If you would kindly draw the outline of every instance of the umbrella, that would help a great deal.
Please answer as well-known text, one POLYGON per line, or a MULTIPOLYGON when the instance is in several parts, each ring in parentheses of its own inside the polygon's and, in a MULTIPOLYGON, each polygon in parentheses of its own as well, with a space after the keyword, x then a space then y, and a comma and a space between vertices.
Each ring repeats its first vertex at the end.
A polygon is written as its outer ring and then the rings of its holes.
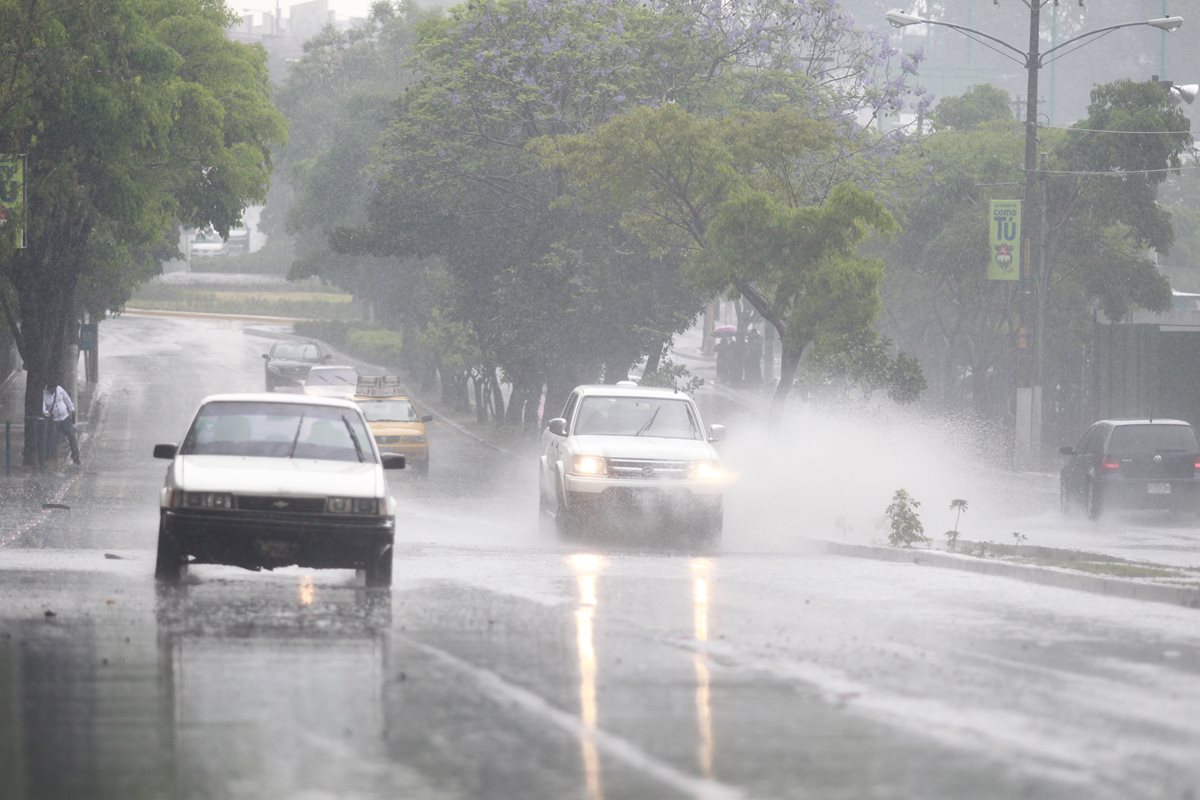
POLYGON ((727 336, 736 334, 737 330, 736 326, 728 325, 722 325, 714 328, 713 333, 716 336, 727 336))

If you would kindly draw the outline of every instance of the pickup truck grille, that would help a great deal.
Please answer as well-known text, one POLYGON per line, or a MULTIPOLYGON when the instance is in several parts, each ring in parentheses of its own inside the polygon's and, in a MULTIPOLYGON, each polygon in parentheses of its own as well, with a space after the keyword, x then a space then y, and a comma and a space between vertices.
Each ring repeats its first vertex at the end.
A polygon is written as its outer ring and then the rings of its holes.
POLYGON ((608 470, 611 477, 626 478, 635 478, 647 480, 669 480, 686 478, 688 471, 688 461, 674 461, 639 459, 608 459, 608 470))

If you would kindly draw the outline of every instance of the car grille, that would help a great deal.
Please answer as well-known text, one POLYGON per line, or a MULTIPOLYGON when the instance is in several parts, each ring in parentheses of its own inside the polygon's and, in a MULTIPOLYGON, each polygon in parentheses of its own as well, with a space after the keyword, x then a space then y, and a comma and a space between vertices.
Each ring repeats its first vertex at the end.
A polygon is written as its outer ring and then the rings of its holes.
POLYGON ((235 497, 236 507, 240 510, 262 511, 288 513, 324 513, 326 505, 326 498, 303 498, 263 496, 245 496, 239 495, 235 497))
POLYGON ((682 479, 687 477, 688 469, 688 462, 682 461, 673 461, 638 459, 608 459, 608 473, 614 477, 662 480, 682 479))

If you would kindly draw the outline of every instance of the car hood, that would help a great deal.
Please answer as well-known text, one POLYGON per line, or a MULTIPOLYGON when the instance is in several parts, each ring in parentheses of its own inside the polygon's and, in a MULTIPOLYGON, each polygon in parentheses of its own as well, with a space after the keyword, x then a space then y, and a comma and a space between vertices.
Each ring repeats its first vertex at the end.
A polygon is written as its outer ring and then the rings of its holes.
POLYGON ((176 486, 186 491, 222 491, 251 495, 384 497, 384 479, 381 465, 377 463, 362 463, 321 460, 205 455, 178 455, 173 469, 176 486))
POLYGON ((303 393, 308 395, 320 397, 353 398, 355 391, 355 386, 351 385, 340 386, 338 385, 305 385, 303 388, 303 393))
POLYGON ((614 458, 665 460, 715 460, 719 458, 715 449, 706 441, 687 439, 676 439, 645 436, 636 437, 626 436, 576 436, 569 447, 575 455, 585 454, 614 458))

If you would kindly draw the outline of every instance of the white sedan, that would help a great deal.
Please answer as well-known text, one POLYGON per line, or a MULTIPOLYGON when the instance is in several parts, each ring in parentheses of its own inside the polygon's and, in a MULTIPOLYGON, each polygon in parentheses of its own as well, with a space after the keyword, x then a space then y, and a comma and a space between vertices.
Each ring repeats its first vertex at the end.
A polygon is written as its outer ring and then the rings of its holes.
POLYGON ((380 454, 360 409, 352 401, 296 395, 242 394, 209 396, 201 404, 181 444, 156 444, 154 457, 172 460, 161 492, 156 579, 176 583, 191 564, 230 564, 254 570, 291 565, 318 568, 363 569, 369 586, 387 586, 391 583, 394 534, 394 501, 387 493, 384 470, 405 468, 403 455, 380 454))

